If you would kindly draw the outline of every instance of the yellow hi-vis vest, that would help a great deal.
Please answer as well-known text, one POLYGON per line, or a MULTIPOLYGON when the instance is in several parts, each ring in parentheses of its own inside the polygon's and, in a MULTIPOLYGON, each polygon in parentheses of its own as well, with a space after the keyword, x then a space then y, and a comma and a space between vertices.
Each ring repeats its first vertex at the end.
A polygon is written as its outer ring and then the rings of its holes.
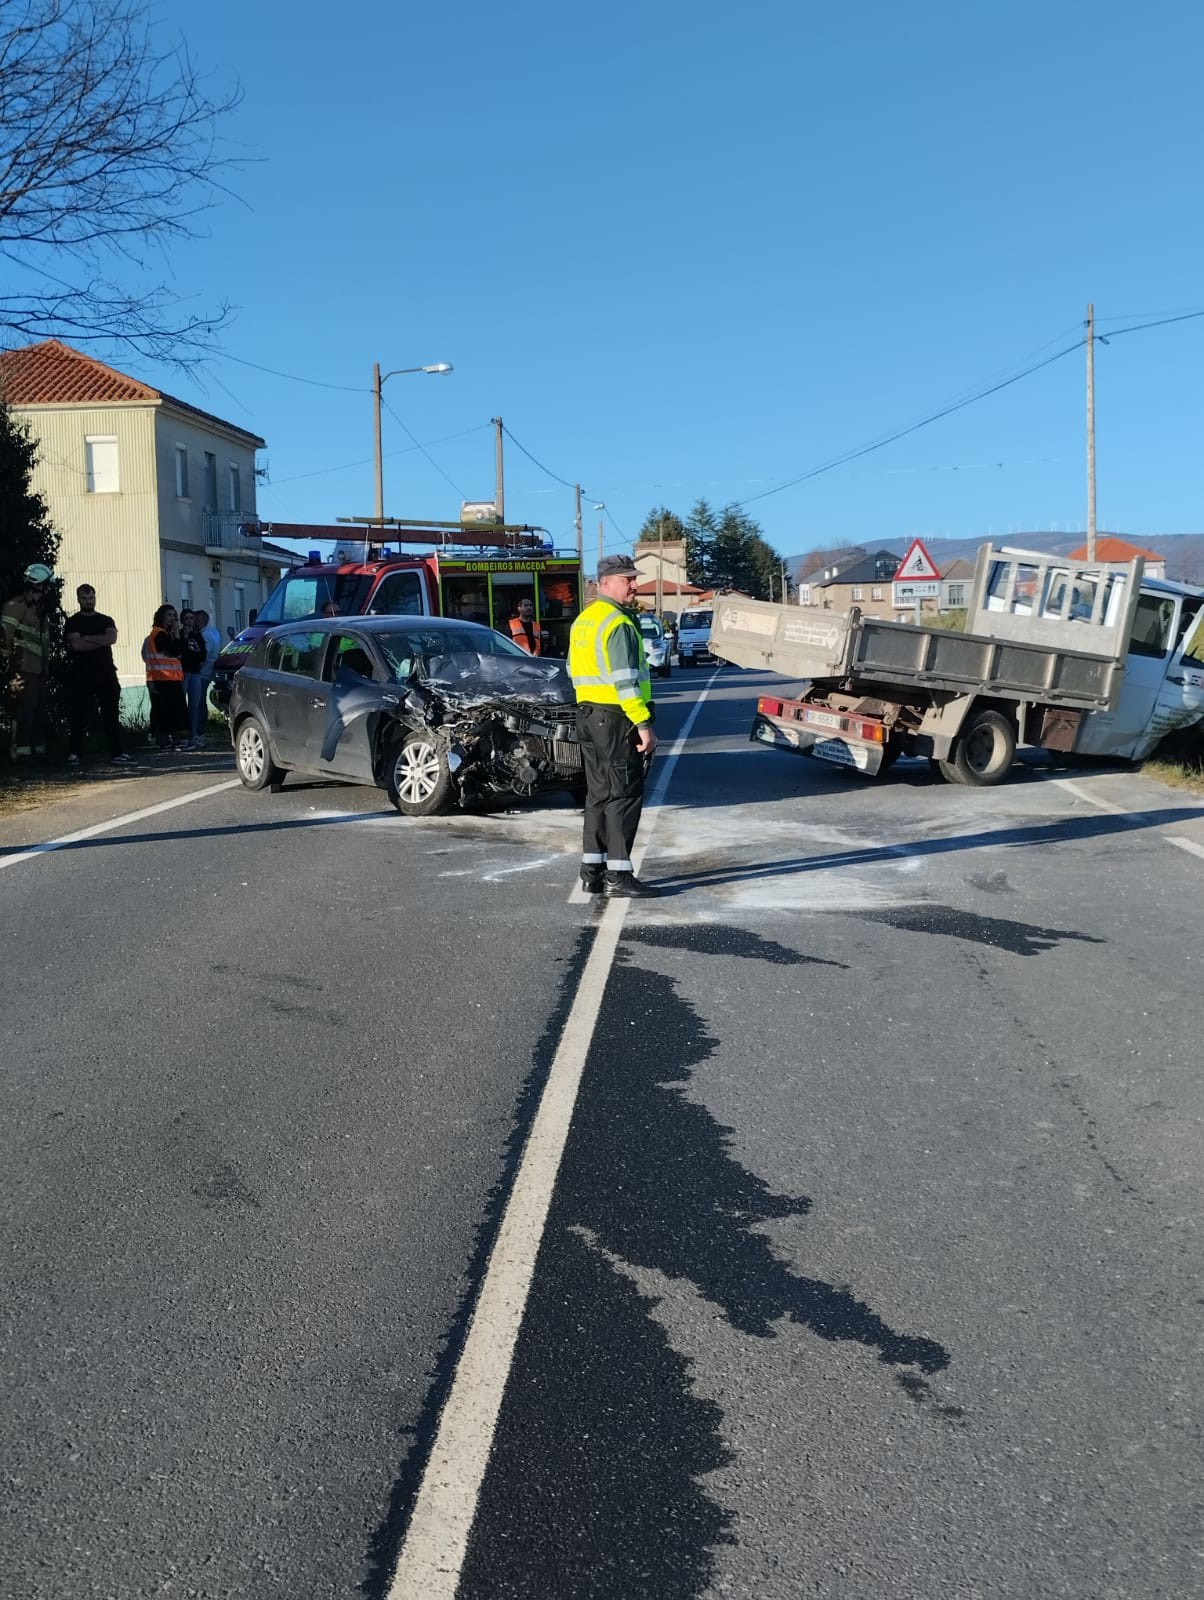
POLYGON ((600 596, 577 617, 570 632, 568 668, 579 701, 620 707, 635 725, 651 721, 651 682, 641 632, 630 616, 611 601, 600 596))

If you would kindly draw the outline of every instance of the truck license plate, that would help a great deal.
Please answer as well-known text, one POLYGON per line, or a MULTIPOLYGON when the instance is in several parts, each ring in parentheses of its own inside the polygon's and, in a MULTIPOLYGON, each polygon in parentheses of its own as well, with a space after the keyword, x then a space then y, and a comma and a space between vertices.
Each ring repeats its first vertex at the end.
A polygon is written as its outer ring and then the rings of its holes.
POLYGON ((833 729, 840 729, 842 721, 841 717, 835 714, 817 711, 808 709, 805 715, 805 720, 810 724, 833 729))

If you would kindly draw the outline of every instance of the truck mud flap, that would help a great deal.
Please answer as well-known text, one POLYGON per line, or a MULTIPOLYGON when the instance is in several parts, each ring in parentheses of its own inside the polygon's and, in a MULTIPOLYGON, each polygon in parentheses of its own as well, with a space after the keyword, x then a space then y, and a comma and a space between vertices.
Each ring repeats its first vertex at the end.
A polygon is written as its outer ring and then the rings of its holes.
POLYGON ((750 735, 750 740, 851 769, 868 777, 876 776, 883 766, 884 748, 881 744, 870 745, 837 737, 821 735, 794 724, 783 726, 763 714, 757 714, 750 735))

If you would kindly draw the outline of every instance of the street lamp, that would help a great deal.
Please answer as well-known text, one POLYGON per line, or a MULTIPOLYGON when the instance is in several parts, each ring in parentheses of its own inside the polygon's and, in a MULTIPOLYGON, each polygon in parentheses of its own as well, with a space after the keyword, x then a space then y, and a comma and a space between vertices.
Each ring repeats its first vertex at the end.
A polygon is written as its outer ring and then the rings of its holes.
POLYGON ((454 371, 450 363, 440 363, 403 369, 394 369, 382 375, 378 363, 374 363, 373 374, 376 505, 376 520, 383 525, 384 516, 383 495, 383 471, 381 435, 382 388, 385 381, 392 376, 418 372, 433 374, 445 374, 454 371))

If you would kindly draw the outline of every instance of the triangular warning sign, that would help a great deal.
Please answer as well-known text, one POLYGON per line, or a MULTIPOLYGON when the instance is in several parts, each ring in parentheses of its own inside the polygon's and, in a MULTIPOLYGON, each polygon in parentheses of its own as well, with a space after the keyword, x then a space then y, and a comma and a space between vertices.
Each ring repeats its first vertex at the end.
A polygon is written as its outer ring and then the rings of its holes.
POLYGON ((940 577, 939 571, 921 540, 917 538, 911 543, 894 576, 895 581, 910 580, 934 580, 940 577))

